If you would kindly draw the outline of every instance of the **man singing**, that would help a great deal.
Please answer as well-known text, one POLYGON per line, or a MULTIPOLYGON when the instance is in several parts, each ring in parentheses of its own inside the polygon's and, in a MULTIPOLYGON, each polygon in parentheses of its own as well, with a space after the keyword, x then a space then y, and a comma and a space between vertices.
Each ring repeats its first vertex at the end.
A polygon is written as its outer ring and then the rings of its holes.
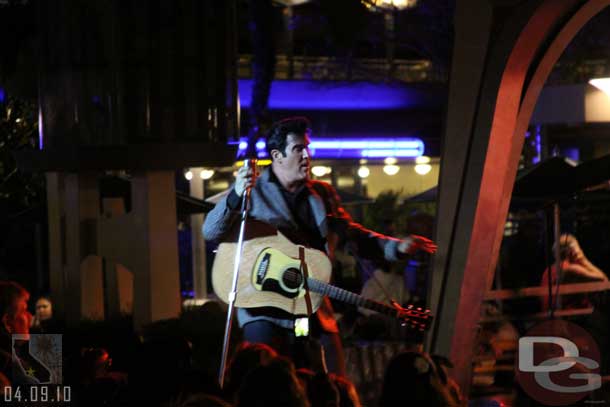
MULTIPOLYGON (((301 117, 285 119, 274 124, 269 131, 265 147, 273 163, 254 181, 252 169, 243 167, 239 169, 234 186, 226 198, 222 199, 206 217, 203 227, 204 237, 208 240, 220 242, 240 219, 240 209, 242 197, 247 188, 252 187, 249 217, 273 225, 286 236, 310 247, 323 251, 332 259, 335 248, 348 241, 355 250, 355 255, 359 257, 392 261, 421 250, 434 254, 437 246, 428 239, 413 235, 401 240, 371 231, 354 222, 341 205, 336 192, 330 184, 310 179, 310 159, 309 145, 310 123, 308 119, 301 117)), ((294 315, 269 306, 257 308, 238 309, 237 316, 247 341, 265 343, 274 347, 281 353, 290 354, 294 336, 294 315)), ((329 302, 326 298, 312 320, 311 334, 315 336, 330 336, 331 342, 338 346, 338 330, 329 302)))

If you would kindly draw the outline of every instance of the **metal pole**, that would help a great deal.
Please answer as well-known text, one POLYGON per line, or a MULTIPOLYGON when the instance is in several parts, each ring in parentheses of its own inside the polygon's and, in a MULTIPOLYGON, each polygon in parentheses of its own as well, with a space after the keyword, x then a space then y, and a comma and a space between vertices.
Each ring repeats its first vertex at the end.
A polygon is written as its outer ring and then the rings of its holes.
MULTIPOLYGON (((219 384, 222 390, 224 383, 224 378, 226 369, 232 324, 233 324, 235 301, 237 294, 237 286, 239 273, 239 269, 243 248, 243 242, 246 223, 250 205, 250 196, 251 188, 247 188, 242 199, 242 216, 234 262, 232 285, 229 294, 229 298, 227 318, 225 328, 224 338, 219 375, 219 384)), ((245 166, 253 169, 253 178, 255 175, 255 169, 256 159, 248 159, 243 161, 245 166)))
MULTIPOLYGON (((561 306, 561 302, 559 298, 559 286, 562 280, 562 273, 561 266, 562 260, 560 257, 561 250, 560 245, 560 212, 559 203, 555 202, 553 206, 553 221, 555 245, 554 249, 555 263, 556 279, 556 283, 554 299, 554 303, 551 309, 550 315, 552 319, 554 316, 554 311, 561 306)), ((551 277, 551 273, 549 273, 549 280, 551 277)))

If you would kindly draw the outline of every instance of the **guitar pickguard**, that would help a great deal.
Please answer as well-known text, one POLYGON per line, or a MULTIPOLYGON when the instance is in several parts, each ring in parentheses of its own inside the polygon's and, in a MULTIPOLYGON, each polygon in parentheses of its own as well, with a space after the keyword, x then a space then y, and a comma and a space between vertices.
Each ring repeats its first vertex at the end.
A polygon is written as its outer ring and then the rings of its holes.
POLYGON ((300 269, 300 261, 285 255, 279 251, 271 248, 267 248, 261 251, 255 263, 252 275, 253 279, 252 283, 257 290, 261 291, 274 292, 288 298, 296 298, 304 295, 303 289, 303 278, 300 269))

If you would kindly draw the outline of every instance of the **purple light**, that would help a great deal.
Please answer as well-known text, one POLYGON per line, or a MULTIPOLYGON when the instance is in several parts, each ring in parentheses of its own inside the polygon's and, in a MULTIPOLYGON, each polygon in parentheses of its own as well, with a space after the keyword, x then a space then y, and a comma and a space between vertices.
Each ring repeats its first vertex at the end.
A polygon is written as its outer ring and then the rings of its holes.
POLYGON ((423 148, 423 143, 420 139, 408 138, 404 139, 324 139, 312 140, 309 147, 313 150, 322 149, 328 150, 341 149, 368 149, 372 150, 385 149, 398 149, 402 148, 411 149, 416 149, 423 148))
POLYGON ((4 89, 2 88, 0 88, 0 103, 4 103, 5 99, 6 99, 6 95, 4 89))
POLYGON ((567 147, 569 148, 564 148, 562 151, 562 155, 567 158, 568 158, 577 163, 580 161, 580 149, 576 147, 567 147))
POLYGON ((39 106, 38 115, 38 121, 39 141, 39 149, 42 150, 43 148, 44 135, 43 134, 43 120, 41 108, 39 106))
MULTIPOLYGON (((442 96, 433 89, 421 89, 408 85, 403 85, 361 82, 332 82, 284 80, 275 80, 272 84, 268 105, 270 109, 299 109, 322 110, 371 110, 439 107, 442 102, 442 96)), ((239 99, 241 108, 250 108, 253 81, 249 79, 240 79, 239 84, 239 99)))
POLYGON ((540 162, 541 160, 542 154, 541 127, 542 126, 538 125, 534 128, 536 132, 535 137, 536 157, 533 158, 533 163, 536 164, 540 162))
POLYGON ((394 150, 361 150, 361 157, 379 158, 390 157, 417 157, 423 155, 422 151, 415 149, 398 149, 394 150))
MULTIPOLYGON (((311 155, 315 158, 363 158, 408 157, 417 157, 423 155, 425 146, 422 140, 415 138, 361 139, 349 139, 312 139, 310 146, 311 155)), ((265 145, 259 141, 256 145, 259 157, 266 156, 265 145)), ((239 141, 239 148, 238 155, 243 154, 247 147, 247 142, 243 139, 239 141)), ((238 144, 234 142, 231 144, 238 144)))

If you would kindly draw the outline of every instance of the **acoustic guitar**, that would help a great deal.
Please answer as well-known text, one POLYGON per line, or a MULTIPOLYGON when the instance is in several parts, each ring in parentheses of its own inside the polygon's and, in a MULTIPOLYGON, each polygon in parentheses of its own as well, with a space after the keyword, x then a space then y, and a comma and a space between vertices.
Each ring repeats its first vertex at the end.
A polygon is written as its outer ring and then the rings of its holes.
MULTIPOLYGON (((433 318, 429 311, 412 306, 402 307, 396 303, 389 305, 368 299, 356 294, 329 284, 332 268, 331 262, 323 252, 294 243, 272 226, 259 221, 249 220, 246 227, 235 302, 235 307, 248 308, 268 306, 275 307, 295 315, 307 315, 307 308, 305 297, 306 288, 310 293, 311 303, 313 311, 317 310, 324 295, 336 300, 373 310, 399 319, 402 324, 422 331, 429 328, 433 318), (304 278, 303 263, 305 263, 308 271, 308 278, 304 278)), ((231 236, 228 240, 219 245, 214 262, 212 273, 212 282, 214 291, 221 300, 228 303, 237 246, 236 236, 231 236)))

